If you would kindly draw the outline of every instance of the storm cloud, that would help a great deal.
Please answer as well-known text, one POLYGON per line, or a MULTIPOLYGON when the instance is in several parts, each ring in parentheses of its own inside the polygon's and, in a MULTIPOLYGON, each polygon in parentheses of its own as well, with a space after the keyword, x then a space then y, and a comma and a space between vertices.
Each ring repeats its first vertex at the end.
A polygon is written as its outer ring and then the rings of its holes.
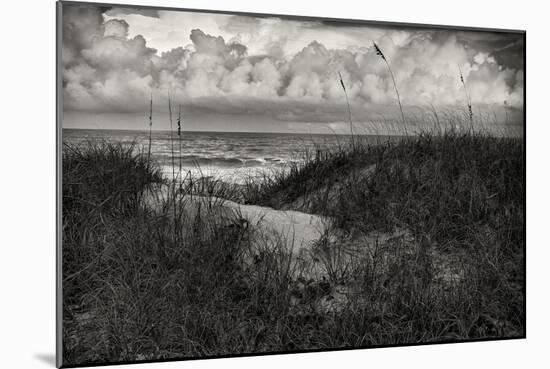
POLYGON ((464 106, 465 99, 458 69, 463 73, 473 105, 505 105, 523 109, 523 37, 516 33, 477 32, 360 26, 344 24, 209 14, 210 29, 217 29, 219 33, 207 32, 198 24, 188 32, 185 38, 175 35, 178 46, 160 51, 146 34, 135 34, 132 27, 139 21, 154 26, 174 16, 181 16, 182 27, 191 27, 198 14, 71 5, 63 7, 63 96, 64 110, 92 113, 134 113, 147 111, 151 92, 157 107, 166 106, 168 90, 176 103, 195 114, 267 115, 277 120, 290 122, 329 123, 345 120, 346 102, 337 74, 342 74, 356 121, 369 120, 375 114, 381 114, 396 103, 395 92, 386 66, 372 47, 373 40, 380 46, 392 67, 404 107, 433 106, 439 107, 464 106))

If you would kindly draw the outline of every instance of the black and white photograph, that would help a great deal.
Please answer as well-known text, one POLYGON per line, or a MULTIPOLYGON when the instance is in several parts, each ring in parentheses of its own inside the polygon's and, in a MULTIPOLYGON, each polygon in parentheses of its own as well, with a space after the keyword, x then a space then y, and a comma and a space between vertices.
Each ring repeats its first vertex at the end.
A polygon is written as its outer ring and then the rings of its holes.
POLYGON ((526 194, 525 31, 338 19, 62 1, 57 3, 58 183, 58 364, 65 367, 402 346, 526 338, 526 194))

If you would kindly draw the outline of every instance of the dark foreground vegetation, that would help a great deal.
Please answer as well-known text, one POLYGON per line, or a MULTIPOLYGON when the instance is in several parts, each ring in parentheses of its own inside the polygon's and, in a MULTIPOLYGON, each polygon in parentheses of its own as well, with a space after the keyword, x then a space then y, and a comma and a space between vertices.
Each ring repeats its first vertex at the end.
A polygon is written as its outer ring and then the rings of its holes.
POLYGON ((524 295, 525 201, 524 147, 522 140, 453 132, 440 135, 425 134, 395 143, 368 145, 357 136, 352 146, 309 153, 304 161, 235 190, 210 182, 182 182, 161 196, 162 188, 169 186, 157 167, 132 147, 101 143, 79 148, 65 145, 63 155, 63 339, 65 365, 77 364, 397 344, 404 344, 524 336, 525 325, 524 295), (319 280, 293 270, 291 253, 275 242, 259 250, 254 247, 254 225, 244 221, 238 211, 221 213, 215 210, 218 197, 241 198, 240 202, 325 215, 331 224, 313 249, 324 274, 319 280), (207 194, 202 204, 190 206, 189 195, 207 194))

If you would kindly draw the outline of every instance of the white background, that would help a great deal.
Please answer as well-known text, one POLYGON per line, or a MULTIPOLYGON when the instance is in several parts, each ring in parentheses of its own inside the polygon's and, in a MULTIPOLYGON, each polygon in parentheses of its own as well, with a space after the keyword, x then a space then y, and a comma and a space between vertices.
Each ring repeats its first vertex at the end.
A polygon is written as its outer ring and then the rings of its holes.
MULTIPOLYGON (((53 367, 55 348, 55 54, 55 4, 53 0, 9 0, 2 4, 0 42, 1 57, 0 92, 1 96, 0 125, 0 217, 0 368, 29 368, 53 367)), ((549 92, 549 31, 548 13, 541 2, 515 1, 474 1, 384 0, 372 1, 342 0, 322 2, 318 0, 237 0, 225 1, 127 0, 135 4, 363 19, 503 28, 524 29, 528 31, 527 75, 528 211, 528 319, 527 340, 459 344, 306 354, 180 362, 142 365, 141 368, 242 368, 321 367, 326 368, 350 366, 354 367, 461 368, 496 367, 501 368, 548 367, 549 327, 548 265, 550 258, 547 226, 548 149, 550 145, 549 92)))

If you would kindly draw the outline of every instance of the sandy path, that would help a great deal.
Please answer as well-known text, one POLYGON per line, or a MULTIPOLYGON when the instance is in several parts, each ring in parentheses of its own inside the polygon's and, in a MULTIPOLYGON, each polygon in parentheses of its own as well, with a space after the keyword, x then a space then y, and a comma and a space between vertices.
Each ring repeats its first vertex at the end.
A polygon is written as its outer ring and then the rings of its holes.
POLYGON ((194 196, 192 200, 190 196, 186 196, 191 201, 215 201, 220 207, 232 210, 246 220, 252 225, 265 234, 275 235, 285 242, 288 249, 295 252, 301 249, 309 247, 322 236, 328 225, 328 219, 317 215, 288 210, 276 210, 272 208, 253 205, 247 205, 239 204, 233 201, 194 196))
MULTIPOLYGON (((183 199, 187 204, 188 210, 192 213, 198 209, 198 204, 201 204, 202 209, 209 208, 215 211, 210 215, 214 215, 219 210, 221 214, 227 211, 231 211, 247 220, 249 224, 257 230, 256 235, 261 235, 265 237, 275 237, 279 240, 284 241, 288 250, 295 252, 310 246, 324 234, 329 224, 329 220, 325 217, 292 210, 278 210, 268 207, 253 205, 245 205, 219 198, 214 197, 185 195, 183 199)), ((151 193, 146 199, 147 204, 152 208, 158 208, 168 194, 168 187, 163 187, 158 190, 151 193)))

